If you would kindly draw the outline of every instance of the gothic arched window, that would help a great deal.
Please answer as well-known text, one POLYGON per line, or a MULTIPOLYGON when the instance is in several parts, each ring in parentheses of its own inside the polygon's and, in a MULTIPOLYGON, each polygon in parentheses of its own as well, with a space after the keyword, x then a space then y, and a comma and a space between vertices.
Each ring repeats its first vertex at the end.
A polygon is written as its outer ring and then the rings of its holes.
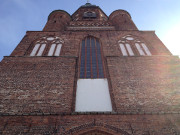
POLYGON ((56 40, 52 42, 50 46, 51 46, 48 53, 48 56, 60 56, 61 46, 62 48, 62 42, 60 40, 56 40))
POLYGON ((61 49, 63 41, 58 37, 43 37, 41 38, 34 43, 35 44, 32 50, 31 51, 30 56, 60 56, 61 49))
POLYGON ((83 39, 81 49, 81 54, 80 59, 81 57, 80 64, 80 78, 104 78, 104 71, 102 58, 102 54, 99 40, 93 37, 90 37, 90 36, 83 39))
POLYGON ((121 52, 123 56, 132 56, 137 55, 146 56, 150 56, 152 55, 148 48, 144 42, 140 40, 136 37, 129 35, 125 35, 127 36, 122 37, 122 39, 118 41, 121 52))
POLYGON ((110 95, 109 90, 108 81, 105 75, 103 63, 103 56, 99 40, 96 38, 89 36, 82 40, 81 52, 80 59, 80 75, 77 81, 76 100, 75 107, 75 111, 79 112, 104 111, 112 111, 112 107, 110 95))
POLYGON ((31 56, 42 56, 42 55, 47 43, 48 42, 43 40, 41 41, 37 41, 30 55, 31 56))

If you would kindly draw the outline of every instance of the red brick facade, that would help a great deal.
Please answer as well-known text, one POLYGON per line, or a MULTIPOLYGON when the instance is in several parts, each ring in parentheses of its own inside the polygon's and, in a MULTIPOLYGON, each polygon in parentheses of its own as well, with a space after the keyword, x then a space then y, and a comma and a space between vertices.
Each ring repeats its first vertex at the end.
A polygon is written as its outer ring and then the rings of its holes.
MULTIPOLYGON (((73 15, 69 15, 66 11, 58 10, 54 11, 49 15, 47 23, 42 31, 28 31, 22 40, 10 56, 5 56, 0 65, 0 134, 7 135, 12 134, 21 134, 54 135, 58 134, 63 135, 67 134, 80 135, 176 135, 180 134, 180 62, 178 57, 172 55, 156 35, 154 31, 139 31, 132 20, 130 14, 123 10, 114 11, 109 17, 98 7, 88 3, 79 8, 73 15), (75 106, 77 82, 79 77, 81 48, 82 40, 89 36, 99 39, 101 46, 105 73, 109 84, 109 88, 113 111, 111 112, 75 112, 75 106), (60 52, 60 56, 48 56, 51 46, 55 39, 60 40, 62 45, 60 52), (133 53, 131 57, 126 43, 123 43, 129 56, 125 56, 119 41, 123 41, 127 35, 138 41, 128 40, 133 53), (150 56, 142 56, 139 49, 132 42, 145 44, 151 54, 150 56), (32 56, 33 50, 37 44, 46 44, 41 56, 32 56)), ((36 55, 43 48, 37 47, 36 55)))

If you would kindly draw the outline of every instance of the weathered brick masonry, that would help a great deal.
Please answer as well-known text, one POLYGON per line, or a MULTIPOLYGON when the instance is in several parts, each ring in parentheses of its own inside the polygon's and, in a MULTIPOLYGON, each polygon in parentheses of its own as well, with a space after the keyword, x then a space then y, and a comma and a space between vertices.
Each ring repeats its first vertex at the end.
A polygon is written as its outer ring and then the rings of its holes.
POLYGON ((114 11, 109 17, 97 6, 87 3, 81 7, 71 16, 67 12, 60 10, 53 11, 49 16, 43 31, 28 31, 22 40, 15 49, 10 56, 5 56, 0 65, 0 134, 9 135, 25 134, 46 135, 54 134, 65 135, 65 134, 82 135, 176 135, 180 134, 180 61, 177 56, 173 56, 156 35, 154 31, 139 31, 132 20, 130 14, 123 10, 114 11), (77 80, 79 80, 81 56, 82 40, 87 37, 94 38, 99 40, 101 48, 102 58, 104 65, 105 75, 108 81, 112 108, 111 112, 75 112, 76 100, 77 80), (58 45, 61 46, 59 54, 57 53, 58 45), (53 52, 53 44, 56 51, 53 52))
POLYGON ((124 58, 120 57, 107 57, 108 68, 110 73, 110 78, 112 85, 112 92, 114 95, 114 99, 116 106, 118 112, 127 112, 131 113, 146 112, 152 113, 153 112, 179 112, 180 106, 180 100, 177 95, 180 88, 180 78, 179 80, 180 73, 180 69, 179 58, 170 56, 155 56, 150 57, 128 57, 124 58))
POLYGON ((17 57, 6 57, 1 63, 1 67, 6 67, 1 69, 0 77, 1 79, 0 83, 1 85, 1 113, 15 114, 34 113, 42 113, 40 112, 48 113, 71 112, 71 107, 72 103, 74 80, 75 73, 76 57, 43 57, 39 58, 17 57))
POLYGON ((159 115, 155 114, 151 115, 132 115, 128 114, 124 115, 120 114, 105 114, 107 115, 102 114, 96 115, 98 114, 85 114, 87 115, 79 114, 71 114, 73 115, 43 116, 4 116, 0 118, 0 126, 1 132, 3 134, 32 134, 58 134, 62 135, 67 134, 67 135, 72 134, 76 135, 81 134, 88 132, 99 130, 105 134, 126 135, 141 135, 158 134, 156 135, 173 134, 177 135, 179 134, 177 125, 176 125, 178 121, 179 115, 175 114, 165 115, 159 115))

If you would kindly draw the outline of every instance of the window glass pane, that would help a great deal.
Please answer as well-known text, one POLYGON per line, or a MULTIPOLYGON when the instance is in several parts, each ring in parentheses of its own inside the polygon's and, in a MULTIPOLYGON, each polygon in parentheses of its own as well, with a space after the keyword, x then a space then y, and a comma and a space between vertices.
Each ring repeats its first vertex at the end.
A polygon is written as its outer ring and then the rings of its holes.
POLYGON ((95 40, 93 37, 91 41, 92 53, 92 66, 93 78, 97 78, 97 67, 96 54, 95 40))
POLYGON ((41 56, 45 48, 46 44, 42 44, 39 51, 38 52, 37 56, 41 56))
POLYGON ((102 63, 101 52, 100 45, 98 40, 96 40, 97 54, 98 65, 99 73, 99 77, 102 78, 104 77, 103 72, 103 67, 102 63))
POLYGON ((85 69, 85 40, 82 41, 81 54, 81 59, 80 72, 80 78, 84 78, 84 75, 85 71, 84 73, 85 69))
POLYGON ((31 53, 30 56, 35 56, 36 53, 39 48, 40 44, 36 44, 31 53))
POLYGON ((86 40, 87 44, 86 49, 87 47, 86 54, 86 78, 91 78, 91 54, 90 53, 91 49, 90 42, 90 38, 87 38, 87 42, 86 40))
POLYGON ((48 56, 52 56, 53 55, 56 44, 52 44, 50 49, 48 53, 48 56))
POLYGON ((126 44, 126 47, 130 56, 134 56, 134 54, 131 48, 130 44, 126 44))
POLYGON ((58 44, 54 55, 56 56, 60 56, 60 52, 61 50, 62 44, 58 44))
POLYGON ((141 44, 147 55, 150 56, 152 55, 148 48, 147 47, 143 42, 142 44, 141 44))
POLYGON ((103 64, 102 61, 101 51, 99 41, 92 37, 87 37, 86 39, 82 41, 81 53, 81 57, 80 72, 80 78, 104 78, 103 64))
POLYGON ((128 56, 127 52, 124 46, 124 44, 120 43, 119 45, 122 53, 124 57, 125 56, 128 56))
POLYGON ((145 55, 145 54, 142 49, 138 43, 135 43, 136 48, 137 48, 140 55, 145 55))

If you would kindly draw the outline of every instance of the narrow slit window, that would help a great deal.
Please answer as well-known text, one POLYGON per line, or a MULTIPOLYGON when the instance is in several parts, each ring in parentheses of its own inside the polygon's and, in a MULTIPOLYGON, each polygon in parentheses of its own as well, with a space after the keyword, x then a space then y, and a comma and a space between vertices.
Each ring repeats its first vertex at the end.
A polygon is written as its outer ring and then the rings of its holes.
POLYGON ((125 48, 124 44, 120 43, 119 45, 122 53, 124 57, 125 56, 128 56, 127 52, 125 48))
POLYGON ((96 52, 95 40, 93 37, 91 42, 92 56, 92 69, 93 75, 92 73, 93 77, 93 78, 97 78, 98 74, 97 76, 97 60, 96 62, 97 57, 96 52))
POLYGON ((62 44, 58 44, 56 48, 55 54, 53 55, 57 56, 60 56, 60 52, 61 50, 62 44))
POLYGON ((130 56, 134 56, 134 54, 131 48, 130 44, 126 44, 126 47, 130 56))
POLYGON ((30 55, 31 56, 35 56, 39 48, 40 44, 36 44, 33 49, 30 55))
POLYGON ((37 56, 42 56, 44 50, 46 46, 46 44, 42 44, 37 54, 37 56))
POLYGON ((85 46, 85 40, 82 41, 81 54, 81 59, 80 72, 80 78, 84 78, 85 76, 85 48, 86 44, 85 46))
POLYGON ((145 55, 145 54, 141 47, 138 43, 135 43, 135 45, 140 55, 145 55))
POLYGON ((102 61, 101 50, 100 46, 99 41, 96 42, 97 50, 97 55, 98 63, 97 61, 98 65, 99 73, 99 78, 103 78, 104 76, 104 75, 103 71, 104 73, 103 69, 103 65, 102 61))
POLYGON ((90 54, 91 50, 90 38, 87 38, 86 52, 86 78, 91 78, 91 52, 90 54))
POLYGON ((56 44, 52 44, 48 53, 48 56, 52 56, 54 53, 54 49, 55 51, 56 44))
POLYGON ((150 56, 152 55, 148 48, 147 47, 143 42, 142 44, 141 44, 147 55, 150 56))

